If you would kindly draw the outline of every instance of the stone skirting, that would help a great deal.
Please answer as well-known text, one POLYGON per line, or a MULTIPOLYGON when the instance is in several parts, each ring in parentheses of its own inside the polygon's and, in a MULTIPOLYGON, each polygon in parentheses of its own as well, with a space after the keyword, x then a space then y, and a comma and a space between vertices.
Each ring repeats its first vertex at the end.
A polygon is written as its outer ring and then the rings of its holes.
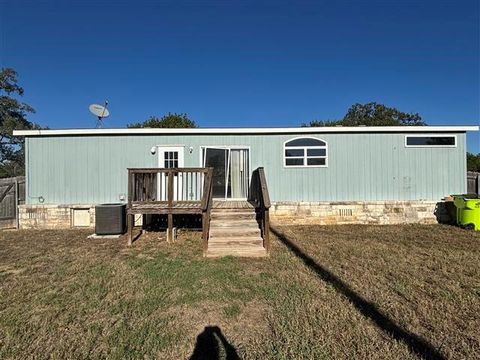
MULTIPOLYGON (((423 201, 378 201, 376 202, 274 202, 270 210, 270 217, 273 222, 285 224, 316 224, 323 225, 346 224, 394 224, 413 223, 430 224, 439 222, 448 222, 450 219, 443 202, 423 201)), ((19 205, 19 223, 21 229, 62 229, 80 227, 94 227, 95 221, 95 205, 19 205)), ((141 217, 136 220, 136 225, 141 225, 141 217)))
POLYGON ((270 209, 270 217, 272 221, 284 224, 316 224, 323 225, 346 224, 396 224, 413 223, 430 224, 440 222, 449 222, 450 219, 443 202, 438 203, 433 201, 376 201, 374 202, 279 202, 273 203, 270 209))
POLYGON ((93 227, 95 222, 95 209, 94 205, 19 205, 19 224, 21 229, 63 229, 77 227, 93 227))

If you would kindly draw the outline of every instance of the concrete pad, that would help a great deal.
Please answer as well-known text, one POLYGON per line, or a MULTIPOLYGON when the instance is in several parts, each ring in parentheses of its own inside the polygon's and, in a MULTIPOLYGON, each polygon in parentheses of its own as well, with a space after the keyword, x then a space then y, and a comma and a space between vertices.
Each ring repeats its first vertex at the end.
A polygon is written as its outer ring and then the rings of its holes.
POLYGON ((118 239, 123 235, 101 235, 93 234, 86 237, 89 239, 118 239))

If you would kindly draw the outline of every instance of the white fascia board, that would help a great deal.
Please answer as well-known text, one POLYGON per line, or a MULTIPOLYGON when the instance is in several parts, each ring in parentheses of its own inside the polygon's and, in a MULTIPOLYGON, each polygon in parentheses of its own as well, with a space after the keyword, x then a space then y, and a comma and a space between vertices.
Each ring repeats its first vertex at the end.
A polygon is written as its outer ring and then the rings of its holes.
POLYGON ((204 134, 297 134, 320 133, 389 133, 440 132, 456 132, 479 131, 479 126, 388 126, 368 127, 360 126, 358 127, 308 127, 286 128, 177 128, 128 128, 106 129, 69 129, 47 130, 14 130, 13 135, 18 136, 60 136, 83 135, 131 135, 154 134, 162 135, 165 134, 183 134, 187 135, 204 134))

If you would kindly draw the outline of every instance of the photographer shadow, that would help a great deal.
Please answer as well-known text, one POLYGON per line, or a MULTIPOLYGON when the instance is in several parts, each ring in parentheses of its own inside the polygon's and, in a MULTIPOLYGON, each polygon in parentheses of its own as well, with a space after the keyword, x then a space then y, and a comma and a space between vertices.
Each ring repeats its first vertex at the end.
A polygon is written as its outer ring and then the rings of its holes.
POLYGON ((197 336, 195 348, 189 360, 218 360, 222 359, 229 360, 239 360, 240 358, 234 346, 229 343, 218 326, 208 326, 197 336))

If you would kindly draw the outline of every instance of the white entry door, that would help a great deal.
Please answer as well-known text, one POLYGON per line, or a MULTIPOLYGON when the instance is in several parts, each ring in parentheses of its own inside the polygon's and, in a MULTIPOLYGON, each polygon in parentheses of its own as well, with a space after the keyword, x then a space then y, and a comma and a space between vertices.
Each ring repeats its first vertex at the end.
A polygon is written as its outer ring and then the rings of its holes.
MULTIPOLYGON (((158 168, 180 168, 184 167, 184 146, 159 146, 157 147, 159 163, 158 168)), ((158 178, 158 184, 157 188, 158 198, 161 201, 167 201, 168 199, 167 188, 168 190, 168 179, 165 173, 161 173, 161 174, 158 178)), ((183 183, 182 174, 177 174, 174 178, 174 200, 180 200, 181 194, 181 190, 183 187, 183 183)))

